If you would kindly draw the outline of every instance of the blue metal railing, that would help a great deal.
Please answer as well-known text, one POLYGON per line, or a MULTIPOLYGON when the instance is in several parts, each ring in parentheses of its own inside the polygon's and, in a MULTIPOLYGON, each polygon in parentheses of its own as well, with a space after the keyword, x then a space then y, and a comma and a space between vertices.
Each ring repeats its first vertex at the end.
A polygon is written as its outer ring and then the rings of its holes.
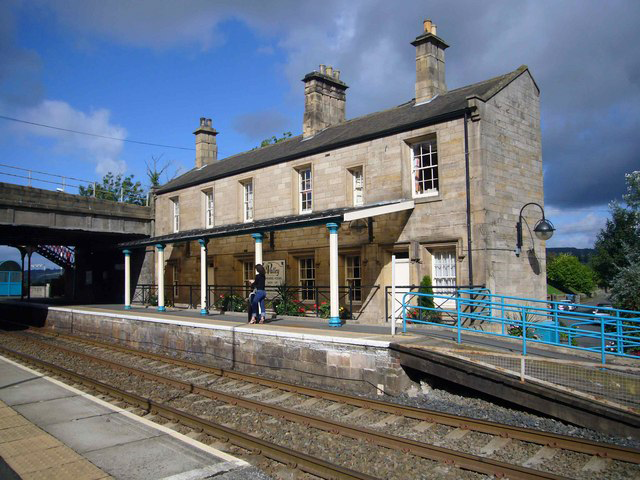
POLYGON ((607 355, 639 358, 640 352, 640 312, 610 308, 598 308, 595 314, 593 306, 546 301, 491 294, 487 288, 459 290, 454 294, 408 292, 403 295, 402 305, 403 331, 406 332, 407 323, 436 325, 457 330, 457 342, 462 343, 462 332, 469 331, 502 337, 521 338, 523 356, 527 354, 527 346, 531 343, 540 343, 572 349, 599 353, 604 365, 607 355))

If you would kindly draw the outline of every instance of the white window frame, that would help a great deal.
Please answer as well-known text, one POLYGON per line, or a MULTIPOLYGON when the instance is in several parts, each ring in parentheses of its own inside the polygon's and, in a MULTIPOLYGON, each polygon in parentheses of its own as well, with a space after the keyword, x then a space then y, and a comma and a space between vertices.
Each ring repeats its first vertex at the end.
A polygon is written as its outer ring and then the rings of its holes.
POLYGON ((411 168, 412 194, 413 198, 429 197, 438 195, 439 191, 438 162, 437 140, 435 138, 411 145, 411 168))
POLYGON ((313 208, 313 179, 311 165, 298 170, 299 204, 298 202, 299 213, 311 213, 313 208))
POLYGON ((352 192, 353 206, 360 206, 364 205, 364 175, 362 166, 351 170, 352 178, 352 192))
POLYGON ((314 257, 304 257, 298 259, 299 273, 300 297, 300 301, 307 302, 315 301, 315 288, 316 276, 315 261, 314 257), (310 276, 307 274, 311 272, 310 276))
POLYGON ((455 287, 457 283, 457 275, 456 252, 455 247, 444 249, 437 249, 432 251, 432 275, 433 293, 443 295, 456 294, 451 288, 437 288, 440 287, 455 287))
POLYGON ((243 261, 243 284, 246 289, 248 294, 251 291, 250 286, 251 282, 253 282, 255 278, 255 267, 253 259, 248 261, 243 261))
POLYGON ((351 287, 350 291, 352 295, 351 301, 354 303, 362 303, 362 263, 360 255, 345 255, 345 278, 347 285, 351 287))
POLYGON ((243 194, 243 222, 252 222, 254 218, 254 192, 253 179, 242 182, 243 194))
POLYGON ((214 196, 213 189, 203 190, 204 202, 205 228, 212 228, 215 224, 215 213, 214 196))
POLYGON ((180 207, 179 196, 171 198, 173 212, 172 213, 172 218, 173 232, 179 232, 180 228, 180 207))

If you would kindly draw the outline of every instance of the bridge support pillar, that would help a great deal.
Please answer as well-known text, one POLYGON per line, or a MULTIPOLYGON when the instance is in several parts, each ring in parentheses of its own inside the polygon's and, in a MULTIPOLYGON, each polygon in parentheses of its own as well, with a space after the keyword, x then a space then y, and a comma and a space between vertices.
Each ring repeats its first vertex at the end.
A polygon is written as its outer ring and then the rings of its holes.
POLYGON ((338 232, 339 224, 335 223, 327 223, 326 225, 329 231, 330 249, 330 313, 329 326, 334 327, 341 327, 342 325, 339 315, 339 296, 338 287, 339 281, 338 258, 338 232))
POLYGON ((198 242, 200 245, 200 271, 201 293, 201 303, 200 301, 201 309, 201 315, 208 315, 207 294, 207 247, 208 239, 199 239, 198 242))
POLYGON ((165 244, 156 244, 157 256, 158 254, 157 262, 158 292, 157 296, 158 300, 158 305, 157 310, 163 312, 161 311, 166 311, 164 295, 165 291, 164 286, 164 252, 165 244))
POLYGON ((125 249, 123 252, 125 257, 124 260, 125 289, 124 296, 125 305, 124 306, 125 309, 131 309, 131 275, 130 250, 125 249))

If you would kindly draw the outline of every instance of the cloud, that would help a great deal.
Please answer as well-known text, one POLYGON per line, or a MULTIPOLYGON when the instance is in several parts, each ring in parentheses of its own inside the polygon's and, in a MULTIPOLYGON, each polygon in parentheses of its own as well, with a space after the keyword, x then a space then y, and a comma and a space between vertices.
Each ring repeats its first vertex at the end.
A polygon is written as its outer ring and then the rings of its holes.
POLYGON ((270 137, 274 135, 279 136, 287 127, 289 120, 285 115, 277 111, 264 111, 240 115, 235 118, 233 122, 233 129, 251 139, 257 141, 270 137))
POLYGON ((15 41, 16 31, 15 17, 12 8, 15 2, 1 2, 0 7, 0 106, 6 109, 16 106, 25 106, 32 105, 41 100, 44 90, 40 78, 42 64, 39 55, 34 51, 18 46, 15 41))
MULTIPOLYGON (((123 142, 30 125, 16 124, 12 126, 16 133, 26 136, 36 136, 49 138, 54 141, 54 150, 58 153, 69 155, 95 164, 95 169, 98 174, 103 175, 109 172, 120 173, 126 171, 126 163, 119 158, 123 147, 123 142)), ((19 118, 31 122, 58 127, 64 129, 84 132, 116 138, 124 138, 128 135, 126 129, 111 123, 109 109, 99 109, 86 113, 75 109, 66 102, 53 100, 45 100, 38 105, 18 111, 19 118)))
MULTIPOLYGON (((450 89, 481 81, 527 64, 541 89, 541 98, 546 197, 548 205, 571 209, 604 204, 624 192, 624 174, 640 164, 637 112, 640 108, 640 58, 633 47, 640 37, 636 19, 640 17, 640 2, 585 0, 534 0, 522 1, 496 0, 485 5, 473 0, 428 2, 403 2, 401 9, 396 2, 377 0, 325 0, 320 8, 298 0, 229 2, 154 0, 123 2, 115 0, 40 0, 37 7, 54 13, 53 17, 88 43, 101 39, 132 47, 157 49, 192 46, 205 50, 224 44, 221 25, 228 20, 242 21, 256 33, 286 56, 282 70, 290 89, 290 99, 302 105, 302 76, 322 63, 341 69, 343 79, 350 87, 347 94, 347 116, 351 118, 400 104, 414 97, 415 51, 410 42, 421 33, 421 20, 430 16, 438 26, 438 34, 451 46, 446 52, 446 78, 450 89)), ((259 121, 248 122, 239 117, 236 121, 237 128, 249 136, 268 135, 259 121)), ((13 62, 25 61, 37 68, 37 60, 27 52, 13 50, 13 62)), ((36 8, 25 2, 24 8, 36 8)))
POLYGON ((576 209, 559 209, 552 207, 546 207, 546 216, 553 221, 557 229, 552 239, 547 242, 548 247, 561 247, 572 246, 578 248, 592 248, 597 234, 605 227, 606 221, 609 215, 606 207, 601 206, 595 210, 586 208, 576 209))

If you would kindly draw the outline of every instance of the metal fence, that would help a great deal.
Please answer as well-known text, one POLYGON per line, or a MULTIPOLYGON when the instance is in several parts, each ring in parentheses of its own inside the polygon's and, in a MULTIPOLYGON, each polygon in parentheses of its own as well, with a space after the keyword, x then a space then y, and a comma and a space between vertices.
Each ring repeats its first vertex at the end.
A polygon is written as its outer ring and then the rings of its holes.
POLYGON ((609 308, 599 308, 595 313, 593 306, 553 302, 491 294, 488 289, 457 289, 454 295, 431 294, 416 292, 403 293, 402 306, 403 329, 406 333, 407 323, 436 325, 456 329, 458 343, 462 343, 462 332, 472 332, 516 339, 521 343, 522 354, 527 356, 527 346, 533 344, 544 344, 576 350, 599 353, 602 365, 606 363, 607 356, 619 356, 639 358, 640 352, 640 312, 609 308), (447 309, 437 306, 446 301, 447 309))
POLYGON ((554 359, 532 355, 527 356, 515 354, 491 352, 466 348, 445 348, 429 347, 430 350, 443 353, 517 378, 522 382, 534 382, 631 412, 636 414, 640 413, 640 368, 636 367, 611 365, 604 366, 599 363, 554 359))
MULTIPOLYGON (((457 296, 457 292, 461 290, 479 289, 484 289, 485 285, 467 285, 445 286, 436 286, 428 287, 412 285, 401 285, 396 287, 396 298, 392 298, 392 286, 385 286, 385 316, 386 322, 390 322, 391 316, 395 314, 396 319, 402 319, 403 297, 404 293, 434 293, 439 296, 433 298, 434 302, 434 307, 440 312, 441 322, 456 323, 455 306, 455 300, 457 296), (453 305, 453 311, 449 308, 453 305)), ((426 316, 423 310, 417 310, 414 312, 418 316, 426 316)), ((415 303, 413 296, 411 300, 415 303)))
MULTIPOLYGON (((276 287, 266 286, 265 308, 279 315, 322 317, 328 318, 330 309, 330 287, 317 285, 312 287, 306 286, 290 286, 285 285, 276 287)), ((246 312, 248 301, 252 288, 245 285, 209 285, 207 289, 207 307, 221 311, 246 312)), ((340 319, 352 319, 356 317, 365 298, 379 289, 377 285, 367 286, 363 285, 359 286, 346 285, 338 287, 340 308, 340 319)), ((199 308, 201 291, 200 285, 188 284, 171 284, 164 287, 165 305, 174 307, 199 308)), ((157 305, 158 285, 146 284, 138 284, 135 289, 131 303, 147 305, 157 305)))

